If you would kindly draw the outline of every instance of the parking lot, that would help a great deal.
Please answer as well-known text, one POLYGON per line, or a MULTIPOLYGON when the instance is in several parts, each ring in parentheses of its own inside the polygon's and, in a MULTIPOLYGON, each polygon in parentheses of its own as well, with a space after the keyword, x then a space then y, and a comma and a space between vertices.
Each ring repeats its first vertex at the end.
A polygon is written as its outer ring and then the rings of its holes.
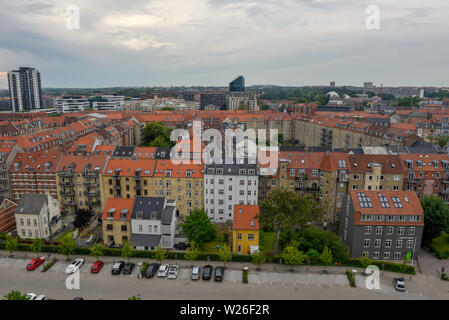
MULTIPOLYGON (((111 275, 113 261, 106 261, 100 273, 91 275, 90 270, 93 261, 92 257, 80 268, 80 290, 67 290, 65 283, 67 276, 65 269, 70 262, 62 258, 44 274, 40 265, 35 271, 26 271, 25 267, 31 258, 0 258, 0 294, 3 295, 12 290, 18 290, 25 293, 33 292, 57 299, 70 299, 76 296, 82 296, 88 299, 126 299, 133 295, 139 295, 144 299, 297 299, 449 299, 448 285, 435 278, 429 278, 425 275, 414 276, 412 280, 406 279, 407 288, 406 292, 398 292, 393 289, 392 280, 397 274, 387 273, 381 279, 381 288, 376 290, 368 290, 365 285, 366 277, 359 274, 356 275, 357 288, 350 288, 346 275, 339 269, 334 269, 326 274, 315 271, 310 273, 300 272, 284 272, 250 271, 248 278, 249 284, 242 284, 242 275, 241 270, 232 270, 228 268, 225 273, 223 282, 218 283, 214 281, 191 281, 191 268, 185 265, 179 270, 178 276, 175 280, 164 278, 138 279, 139 266, 135 268, 131 275, 111 275)), ((203 262, 198 264, 202 267, 208 262, 203 262)))

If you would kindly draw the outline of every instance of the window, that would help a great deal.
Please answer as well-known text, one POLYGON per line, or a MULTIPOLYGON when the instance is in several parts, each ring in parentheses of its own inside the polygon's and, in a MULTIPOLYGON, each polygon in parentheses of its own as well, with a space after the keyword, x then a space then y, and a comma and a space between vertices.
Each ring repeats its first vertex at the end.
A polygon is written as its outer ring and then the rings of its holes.
POLYGON ((238 233, 237 238, 238 240, 242 240, 242 234, 240 233, 238 233))
POLYGON ((365 235, 370 235, 372 230, 372 227, 370 226, 366 226, 365 229, 365 235))
POLYGON ((378 252, 374 252, 372 258, 375 259, 379 259, 380 253, 378 252))
POLYGON ((390 258, 390 252, 384 252, 384 256, 383 259, 385 260, 389 260, 390 258))
POLYGON ((393 233, 394 227, 387 227, 387 235, 392 235, 393 233))
POLYGON ((374 247, 376 248, 380 248, 381 244, 381 239, 375 239, 374 243, 374 247))
POLYGON ((415 227, 409 227, 409 235, 415 235, 415 227))
POLYGON ((254 234, 248 234, 248 240, 250 241, 254 241, 254 234))
POLYGON ((392 240, 391 239, 387 239, 385 242, 385 248, 391 248, 392 242, 392 240))
POLYGON ((413 246, 413 240, 407 240, 406 247, 407 248, 412 248, 413 246))
POLYGON ((365 239, 364 242, 364 248, 368 248, 370 245, 370 239, 365 239))
POLYGON ((378 227, 380 226, 376 227, 376 235, 382 235, 383 227, 378 227))
POLYGON ((404 229, 406 228, 402 227, 399 227, 398 230, 398 235, 404 235, 404 229))
POLYGON ((398 260, 401 259, 401 252, 395 252, 394 257, 394 259, 398 260))
POLYGON ((403 242, 403 240, 399 240, 401 239, 397 240, 396 241, 396 248, 402 248, 403 242))

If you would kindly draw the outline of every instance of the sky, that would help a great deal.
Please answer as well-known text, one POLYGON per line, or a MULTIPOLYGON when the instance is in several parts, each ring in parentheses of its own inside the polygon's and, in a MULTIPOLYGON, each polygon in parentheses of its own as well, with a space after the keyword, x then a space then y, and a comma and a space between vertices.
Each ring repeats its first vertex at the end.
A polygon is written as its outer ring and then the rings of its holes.
POLYGON ((327 85, 332 80, 338 85, 362 85, 365 80, 386 86, 414 85, 419 86, 449 86, 449 0, 252 0, 68 0, 1 0, 0 5, 0 89, 7 88, 6 72, 22 66, 34 67, 41 71, 42 87, 178 86, 225 86, 237 75, 245 75, 246 85, 269 84, 297 86, 306 85, 327 85), (374 14, 366 9, 373 4, 379 9, 379 29, 367 28, 366 22, 374 14), (67 7, 73 5, 79 8, 79 30, 76 26, 76 14, 67 15, 67 7))

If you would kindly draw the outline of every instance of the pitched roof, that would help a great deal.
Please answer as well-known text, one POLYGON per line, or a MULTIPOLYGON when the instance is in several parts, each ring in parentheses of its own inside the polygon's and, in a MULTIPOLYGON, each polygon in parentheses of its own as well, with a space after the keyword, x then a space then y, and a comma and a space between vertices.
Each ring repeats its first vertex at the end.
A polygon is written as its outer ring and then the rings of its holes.
POLYGON ((359 155, 348 155, 349 163, 349 169, 351 173, 363 173, 372 171, 371 165, 374 163, 382 165, 382 172, 388 174, 399 174, 404 173, 404 170, 398 155, 359 155))
POLYGON ((43 194, 23 194, 19 202, 17 208, 16 206, 15 214, 39 214, 43 206, 47 201, 47 195, 43 194))
POLYGON ((234 214, 233 229, 236 230, 242 229, 251 230, 259 230, 259 223, 257 218, 255 218, 259 213, 259 205, 234 205, 234 214))
POLYGON ((104 210, 103 209, 102 219, 108 219, 111 213, 114 220, 121 220, 122 210, 126 216, 125 220, 130 220, 133 211, 135 199, 112 198, 108 198, 106 202, 104 210))

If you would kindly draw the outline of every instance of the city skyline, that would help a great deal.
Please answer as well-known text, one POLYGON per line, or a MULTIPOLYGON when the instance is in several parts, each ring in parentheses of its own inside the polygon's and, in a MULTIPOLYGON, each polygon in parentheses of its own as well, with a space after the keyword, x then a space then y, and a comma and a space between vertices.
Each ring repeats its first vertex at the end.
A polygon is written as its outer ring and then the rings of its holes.
POLYGON ((83 0, 75 2, 80 11, 80 29, 71 30, 66 27, 66 8, 74 3, 67 1, 22 1, 0 4, 0 26, 4 31, 0 37, 0 89, 7 89, 6 72, 22 66, 34 67, 42 72, 42 87, 73 87, 84 88, 126 86, 224 86, 237 75, 244 74, 248 86, 256 84, 273 84, 282 86, 327 85, 331 81, 341 84, 361 86, 366 80, 386 86, 448 86, 446 60, 449 49, 443 39, 447 38, 449 28, 443 12, 449 8, 447 1, 429 0, 424 7, 419 0, 395 3, 383 0, 376 3, 380 11, 380 30, 366 29, 365 23, 369 1, 278 1, 235 1, 195 0, 188 3, 181 1, 135 1, 131 4, 116 3, 106 5, 101 1, 93 3, 83 0))

